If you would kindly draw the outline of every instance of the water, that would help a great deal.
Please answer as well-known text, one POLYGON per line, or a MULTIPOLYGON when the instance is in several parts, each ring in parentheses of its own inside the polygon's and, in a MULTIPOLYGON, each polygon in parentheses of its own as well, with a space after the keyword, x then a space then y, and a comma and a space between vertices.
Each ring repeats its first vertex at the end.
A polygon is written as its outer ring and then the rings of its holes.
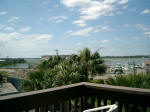
POLYGON ((15 68, 21 69, 25 69, 29 68, 29 64, 25 63, 21 64, 19 64, 6 66, 0 67, 0 68, 4 68, 17 69, 15 68))
POLYGON ((41 58, 25 58, 26 63, 30 65, 29 66, 32 68, 35 68, 37 64, 38 65, 41 61, 41 58))
POLYGON ((150 61, 150 58, 104 58, 106 66, 107 65, 112 65, 121 64, 121 65, 129 63, 133 63, 134 62, 136 64, 141 64, 147 62, 145 61, 150 61))
MULTIPOLYGON (((102 58, 105 60, 105 64, 108 65, 115 65, 119 63, 119 64, 124 65, 122 64, 133 63, 134 62, 136 64, 140 64, 144 63, 149 60, 150 62, 150 58, 102 58)), ((1 67, 0 68, 21 68, 26 69, 30 67, 28 66, 32 67, 36 67, 36 65, 37 65, 41 62, 41 58, 25 58, 26 63, 13 65, 9 66, 1 67)))
POLYGON ((26 63, 21 63, 14 65, 5 66, 1 67, 0 68, 4 68, 17 69, 15 68, 20 69, 28 69, 29 67, 29 66, 33 68, 34 66, 35 68, 37 64, 38 66, 39 62, 40 64, 41 58, 25 58, 26 63))

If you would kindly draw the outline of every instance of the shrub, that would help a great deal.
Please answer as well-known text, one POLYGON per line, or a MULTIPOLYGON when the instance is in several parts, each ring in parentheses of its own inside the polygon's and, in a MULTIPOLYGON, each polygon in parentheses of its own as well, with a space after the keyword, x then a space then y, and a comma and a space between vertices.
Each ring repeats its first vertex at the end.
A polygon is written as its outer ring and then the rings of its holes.
POLYGON ((106 67, 104 64, 104 62, 100 56, 98 52, 93 53, 87 48, 83 48, 85 49, 81 50, 79 55, 75 54, 73 54, 67 57, 68 58, 63 58, 63 57, 58 55, 54 56, 50 56, 49 59, 42 62, 39 65, 36 72, 33 72, 29 74, 28 81, 23 84, 24 87, 27 91, 27 89, 32 90, 36 90, 54 87, 64 85, 85 81, 89 81, 89 76, 100 74, 104 73, 106 71, 106 67), (27 87, 28 86, 30 87, 27 87))
POLYGON ((92 83, 103 84, 104 84, 104 80, 102 79, 98 79, 97 80, 93 80, 89 81, 92 83))
POLYGON ((142 74, 137 74, 123 75, 117 75, 114 77, 110 78, 106 80, 107 84, 119 86, 133 87, 138 88, 150 88, 150 73, 146 73, 146 74, 144 73, 140 73, 142 74))
POLYGON ((7 76, 5 72, 0 72, 0 83, 8 82, 7 81, 7 76))

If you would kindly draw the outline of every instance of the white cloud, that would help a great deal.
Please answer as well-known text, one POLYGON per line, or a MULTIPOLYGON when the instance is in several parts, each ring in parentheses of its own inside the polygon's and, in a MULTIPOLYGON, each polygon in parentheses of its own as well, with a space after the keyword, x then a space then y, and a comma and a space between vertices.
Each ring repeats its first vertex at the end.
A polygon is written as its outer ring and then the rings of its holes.
POLYGON ((127 6, 123 6, 123 9, 127 9, 129 7, 127 6))
POLYGON ((147 35, 145 36, 150 37, 150 32, 145 32, 144 35, 147 35))
POLYGON ((139 40, 139 37, 135 37, 132 39, 139 40))
POLYGON ((126 28, 130 27, 130 24, 124 24, 124 28, 125 26, 126 28))
POLYGON ((110 29, 109 28, 108 26, 102 26, 101 29, 106 31, 110 29))
POLYGON ((80 46, 83 44, 80 42, 79 42, 75 45, 80 46))
POLYGON ((97 40, 93 40, 89 41, 90 44, 94 44, 98 42, 97 40))
POLYGON ((37 39, 35 40, 46 40, 47 41, 52 39, 52 35, 50 34, 44 34, 37 36, 37 39))
POLYGON ((9 31, 14 31, 16 30, 12 27, 5 27, 4 30, 9 31))
POLYGON ((117 12, 116 13, 116 14, 121 15, 123 13, 119 11, 117 12))
POLYGON ((20 17, 10 17, 8 20, 8 22, 13 22, 20 19, 18 18, 20 17))
POLYGON ((32 54, 34 51, 38 51, 38 50, 43 48, 44 44, 45 46, 47 42, 51 39, 52 39, 52 35, 50 34, 30 34, 30 35, 18 33, 16 32, 12 32, 14 33, 0 33, 0 42, 1 50, 5 51, 9 51, 8 52, 5 54, 9 54, 11 53, 7 53, 9 52, 13 52, 14 50, 15 54, 18 53, 22 52, 25 54, 23 55, 27 55, 25 53, 31 52, 32 54))
POLYGON ((114 13, 110 13, 106 16, 114 16, 114 13))
POLYGON ((150 9, 146 9, 144 10, 139 14, 150 14, 150 9))
POLYGON ((110 42, 110 40, 102 40, 101 43, 106 43, 110 42))
POLYGON ((98 27, 94 29, 96 30, 92 31, 95 32, 95 33, 100 31, 100 28, 98 27))
POLYGON ((56 17, 51 17, 47 20, 50 21, 57 23, 63 22, 64 20, 68 18, 69 17, 63 16, 54 16, 56 17))
POLYGON ((2 11, 1 13, 0 11, 0 15, 6 15, 8 13, 6 11, 2 11))
POLYGON ((43 5, 48 5, 50 3, 48 2, 44 1, 40 3, 43 5))
POLYGON ((146 26, 142 24, 137 24, 134 26, 138 29, 145 31, 150 30, 150 27, 148 26, 146 26))
POLYGON ((121 0, 117 3, 121 4, 125 4, 128 3, 129 0, 121 0))
POLYGON ((114 13, 113 12, 117 6, 118 2, 120 4, 124 4, 128 2, 128 0, 120 0, 122 1, 114 0, 103 0, 99 1, 93 0, 61 0, 61 3, 65 5, 66 7, 73 8, 78 8, 79 14, 80 15, 79 20, 82 20, 82 23, 88 20, 93 20, 97 19, 102 16, 114 16, 114 13))
POLYGON ((119 41, 120 39, 119 38, 115 38, 114 40, 119 41))
POLYGON ((12 33, 10 33, 10 36, 13 37, 17 37, 22 34, 15 32, 12 33))
POLYGON ((27 32, 31 30, 31 27, 27 26, 22 28, 18 31, 21 32, 27 32))
POLYGON ((94 28, 93 27, 89 27, 84 29, 83 29, 73 32, 71 31, 69 34, 72 36, 87 36, 85 37, 90 36, 90 32, 91 34, 94 30, 94 28))
POLYGON ((14 32, 10 33, 0 33, 0 41, 7 42, 8 42, 19 37, 20 35, 20 33, 14 32))
POLYGON ((87 26, 86 25, 86 24, 84 20, 75 20, 77 21, 73 21, 72 24, 76 24, 81 27, 87 26))

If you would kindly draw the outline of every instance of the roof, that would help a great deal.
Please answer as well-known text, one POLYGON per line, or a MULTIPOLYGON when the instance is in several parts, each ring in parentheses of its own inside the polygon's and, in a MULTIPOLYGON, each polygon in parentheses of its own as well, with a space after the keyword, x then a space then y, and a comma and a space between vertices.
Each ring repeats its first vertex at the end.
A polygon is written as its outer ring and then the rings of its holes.
POLYGON ((146 65, 150 65, 150 61, 146 61, 145 63, 146 65))
POLYGON ((11 94, 19 93, 18 92, 18 90, 10 83, 4 83, 0 84, 0 96, 11 94))
POLYGON ((4 60, 0 60, 0 62, 2 61, 6 61, 4 60))

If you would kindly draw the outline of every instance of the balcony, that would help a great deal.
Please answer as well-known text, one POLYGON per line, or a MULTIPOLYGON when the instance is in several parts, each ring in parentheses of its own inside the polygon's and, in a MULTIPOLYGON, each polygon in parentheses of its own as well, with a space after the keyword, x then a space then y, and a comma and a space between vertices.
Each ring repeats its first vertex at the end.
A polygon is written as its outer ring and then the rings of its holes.
POLYGON ((1 112, 82 112, 83 110, 110 104, 112 104, 116 103, 118 106, 118 112, 149 112, 150 102, 150 90, 146 89, 131 88, 125 87, 113 86, 107 85, 95 84, 84 82, 80 83, 59 87, 42 90, 24 93, 12 95, 5 96, 1 96, 0 99, 0 106, 1 112))

